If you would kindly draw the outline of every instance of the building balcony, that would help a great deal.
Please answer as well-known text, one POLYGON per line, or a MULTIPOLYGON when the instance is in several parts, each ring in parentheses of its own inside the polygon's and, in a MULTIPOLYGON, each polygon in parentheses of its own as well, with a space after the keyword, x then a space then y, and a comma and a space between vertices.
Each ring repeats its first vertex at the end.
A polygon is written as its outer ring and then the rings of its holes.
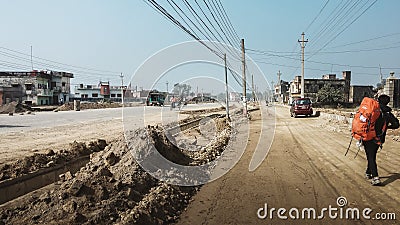
POLYGON ((55 87, 53 87, 53 92, 54 92, 58 93, 62 91, 61 87, 57 86, 55 87))
POLYGON ((37 96, 53 96, 53 90, 47 89, 37 89, 36 92, 37 96))

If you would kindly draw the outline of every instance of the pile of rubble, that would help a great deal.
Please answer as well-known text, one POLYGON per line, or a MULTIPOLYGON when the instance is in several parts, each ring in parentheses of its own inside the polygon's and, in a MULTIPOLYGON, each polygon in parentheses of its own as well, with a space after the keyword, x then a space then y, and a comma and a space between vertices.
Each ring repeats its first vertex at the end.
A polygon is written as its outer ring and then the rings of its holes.
MULTIPOLYGON (((81 102, 80 104, 80 108, 81 110, 90 109, 94 109, 111 108, 115 108, 122 107, 121 103, 117 103, 101 102, 81 102)), ((69 102, 62 105, 53 111, 67 111, 74 110, 74 104, 73 102, 69 102)))
POLYGON ((0 114, 8 114, 12 115, 13 113, 17 113, 30 112, 31 110, 31 108, 27 105, 15 102, 11 102, 0 106, 0 114))
POLYGON ((28 156, 22 159, 20 159, 12 163, 4 164, 0 165, 0 181, 8 179, 16 178, 29 173, 35 172, 41 169, 63 164, 69 161, 78 157, 88 155, 94 152, 98 152, 104 150, 107 145, 106 140, 99 139, 99 140, 91 142, 87 144, 83 142, 74 142, 70 144, 69 149, 57 151, 57 153, 51 149, 49 149, 44 153, 36 153, 31 156, 28 156))
POLYGON ((221 106, 223 107, 208 109, 192 110, 185 111, 185 110, 179 112, 182 114, 186 114, 197 115, 201 114, 202 115, 209 113, 224 111, 225 109, 225 107, 221 106))
POLYGON ((137 163, 137 156, 148 157, 153 154, 149 146, 156 146, 157 151, 169 160, 184 165, 199 165, 221 154, 227 142, 231 128, 223 119, 217 122, 220 132, 207 146, 203 146, 201 151, 191 155, 184 149, 177 148, 173 143, 177 141, 166 137, 163 127, 148 127, 125 133, 125 138, 121 137, 107 145, 103 151, 90 153, 90 162, 74 175, 66 174, 62 176, 64 180, 59 182, 57 188, 39 195, 32 195, 28 201, 20 204, 2 208, 0 212, 0 223, 11 224, 30 224, 34 223, 47 224, 167 224, 176 222, 181 212, 187 205, 192 196, 199 190, 200 186, 180 186, 172 185, 154 178, 137 163))

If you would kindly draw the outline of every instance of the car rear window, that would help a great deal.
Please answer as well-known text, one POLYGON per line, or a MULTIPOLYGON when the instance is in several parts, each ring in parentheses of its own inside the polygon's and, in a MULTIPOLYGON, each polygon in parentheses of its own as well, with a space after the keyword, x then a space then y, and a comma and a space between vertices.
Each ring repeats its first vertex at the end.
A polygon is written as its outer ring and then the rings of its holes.
POLYGON ((303 99, 299 100, 296 100, 296 104, 301 105, 306 105, 311 104, 311 101, 308 99, 303 99))

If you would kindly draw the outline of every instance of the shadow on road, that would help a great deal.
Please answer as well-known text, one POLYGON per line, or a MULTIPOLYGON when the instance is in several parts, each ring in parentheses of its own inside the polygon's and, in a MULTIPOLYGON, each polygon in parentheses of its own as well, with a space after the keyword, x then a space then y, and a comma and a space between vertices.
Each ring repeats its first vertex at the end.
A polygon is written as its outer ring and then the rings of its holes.
POLYGON ((382 177, 380 178, 388 178, 380 184, 383 186, 385 186, 395 181, 400 179, 400 173, 391 173, 391 175, 390 176, 382 177))
POLYGON ((10 128, 23 127, 27 127, 29 126, 15 125, 0 125, 0 128, 10 128))

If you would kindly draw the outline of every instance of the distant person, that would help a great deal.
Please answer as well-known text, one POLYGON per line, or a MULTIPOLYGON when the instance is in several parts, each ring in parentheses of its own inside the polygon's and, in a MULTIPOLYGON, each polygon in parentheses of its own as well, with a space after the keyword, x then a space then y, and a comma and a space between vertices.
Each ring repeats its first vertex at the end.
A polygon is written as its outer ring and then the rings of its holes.
POLYGON ((371 185, 380 185, 381 183, 380 179, 379 179, 376 161, 377 152, 380 146, 382 149, 382 145, 385 141, 386 131, 388 129, 395 129, 399 128, 399 120, 391 113, 392 109, 387 105, 390 101, 390 97, 387 95, 379 95, 378 100, 381 111, 381 116, 377 120, 375 124, 375 129, 377 137, 379 137, 380 143, 376 140, 364 141, 363 144, 365 149, 367 160, 366 178, 371 180, 371 185), (386 130, 384 127, 386 124, 386 130))

